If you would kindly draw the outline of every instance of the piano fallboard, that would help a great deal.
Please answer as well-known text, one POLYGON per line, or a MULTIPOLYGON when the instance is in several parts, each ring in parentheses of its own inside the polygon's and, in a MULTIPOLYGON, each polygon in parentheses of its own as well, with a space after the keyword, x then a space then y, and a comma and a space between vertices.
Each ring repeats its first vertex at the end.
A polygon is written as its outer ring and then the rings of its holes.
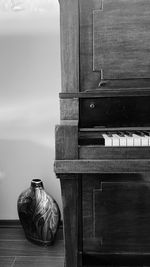
POLYGON ((104 127, 149 127, 150 125, 150 96, 126 96, 122 97, 122 96, 111 97, 107 96, 108 97, 92 98, 86 98, 80 99, 79 104, 79 124, 80 128, 92 128, 97 126, 104 127))

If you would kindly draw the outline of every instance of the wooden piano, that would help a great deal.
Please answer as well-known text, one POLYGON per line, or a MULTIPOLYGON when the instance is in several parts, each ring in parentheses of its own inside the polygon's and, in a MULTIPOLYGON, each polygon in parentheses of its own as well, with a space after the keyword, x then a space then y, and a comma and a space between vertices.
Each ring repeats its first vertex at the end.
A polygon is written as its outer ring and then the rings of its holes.
POLYGON ((61 67, 62 71, 62 87, 60 95, 60 125, 56 125, 56 158, 54 168, 57 176, 60 180, 62 193, 64 224, 65 254, 65 267, 102 266, 150 266, 150 0, 60 0, 61 67))

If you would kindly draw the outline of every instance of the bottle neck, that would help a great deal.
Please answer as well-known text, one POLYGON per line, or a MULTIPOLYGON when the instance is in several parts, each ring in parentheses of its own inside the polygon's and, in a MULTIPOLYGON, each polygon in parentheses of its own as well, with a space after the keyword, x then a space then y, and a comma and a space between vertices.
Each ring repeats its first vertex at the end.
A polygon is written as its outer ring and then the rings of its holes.
POLYGON ((33 179, 31 182, 31 187, 34 188, 40 187, 45 188, 43 186, 43 182, 39 179, 33 179))

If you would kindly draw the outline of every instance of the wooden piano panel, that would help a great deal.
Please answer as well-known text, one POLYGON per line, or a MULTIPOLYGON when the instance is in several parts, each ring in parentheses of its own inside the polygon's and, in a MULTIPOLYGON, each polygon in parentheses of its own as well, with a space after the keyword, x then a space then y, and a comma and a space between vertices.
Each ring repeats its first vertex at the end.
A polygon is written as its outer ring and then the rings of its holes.
POLYGON ((150 41, 150 33, 149 29, 150 19, 150 4, 149 0, 125 0, 80 0, 80 49, 80 91, 98 89, 102 77, 106 82, 100 87, 105 88, 142 88, 150 86, 150 64, 149 55, 150 49, 149 45, 150 41))
POLYGON ((150 186, 150 178, 143 175, 125 174, 114 174, 107 176, 93 175, 84 177, 83 182, 83 246, 86 253, 90 252, 109 253, 150 253, 150 186))
POLYGON ((126 182, 123 183, 119 182, 110 182, 106 183, 104 182, 101 189, 97 189, 93 192, 94 194, 94 198, 93 202, 94 208, 94 236, 101 238, 102 248, 107 251, 109 249, 119 251, 124 250, 131 251, 150 252, 150 183, 146 183, 126 182))
POLYGON ((92 160, 97 159, 105 160, 104 159, 110 160, 114 159, 124 159, 128 160, 133 159, 149 159, 150 157, 150 147, 107 147, 95 145, 91 145, 87 146, 79 146, 79 158, 82 159, 89 159, 87 160, 94 159, 92 160))
POLYGON ((103 71, 103 79, 121 79, 150 78, 150 33, 149 29, 150 19, 150 4, 149 0, 125 0, 103 0, 103 5, 102 9, 96 10, 93 11, 93 35, 94 33, 93 42, 93 71, 103 71))
POLYGON ((93 20, 92 11, 95 9, 101 9, 102 7, 102 0, 79 0, 80 4, 80 56, 80 91, 83 91, 91 88, 95 88, 98 87, 99 82, 100 78, 100 73, 98 72, 93 72, 93 20))

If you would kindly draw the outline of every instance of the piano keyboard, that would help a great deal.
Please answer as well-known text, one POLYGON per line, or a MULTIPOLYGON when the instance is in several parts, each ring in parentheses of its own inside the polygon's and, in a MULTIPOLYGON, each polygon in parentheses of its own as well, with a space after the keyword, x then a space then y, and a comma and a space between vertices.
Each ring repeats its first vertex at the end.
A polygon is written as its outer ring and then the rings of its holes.
POLYGON ((103 130, 97 130, 97 129, 93 131, 88 129, 83 129, 82 127, 79 132, 79 145, 98 145, 108 147, 143 147, 150 146, 150 129, 146 130, 122 130, 118 129, 114 130, 115 129, 103 130))
POLYGON ((115 133, 111 132, 101 133, 102 137, 104 146, 108 147, 119 146, 135 147, 140 146, 150 146, 150 132, 144 131, 137 131, 133 132, 123 131, 124 132, 122 132, 120 131, 115 133))

